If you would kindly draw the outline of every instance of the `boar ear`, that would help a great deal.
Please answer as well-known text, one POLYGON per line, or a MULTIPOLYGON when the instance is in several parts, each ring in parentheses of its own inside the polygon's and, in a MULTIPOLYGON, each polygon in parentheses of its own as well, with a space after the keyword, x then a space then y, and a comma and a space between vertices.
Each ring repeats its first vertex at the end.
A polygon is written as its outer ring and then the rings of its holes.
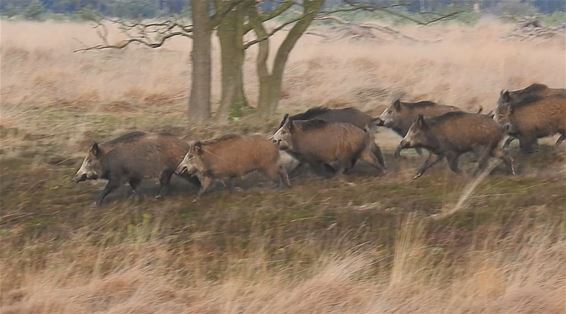
POLYGON ((422 128, 426 128, 427 126, 427 125, 424 119, 423 115, 418 115, 417 121, 416 122, 418 127, 422 128))
POLYGON ((98 158, 101 153, 101 151, 99 145, 95 142, 94 142, 90 149, 90 153, 94 156, 98 158))
POLYGON ((508 102, 510 98, 510 95, 508 90, 502 90, 501 95, 502 100, 506 102, 508 102))
POLYGON ((281 122, 280 123, 279 128, 280 128, 285 125, 288 119, 289 115, 290 114, 286 113, 283 118, 281 122))
POLYGON ((194 149, 196 154, 198 155, 202 154, 202 143, 200 141, 196 141, 198 142, 194 143, 194 149))
POLYGON ((401 109, 401 104, 400 99, 398 99, 394 101, 393 106, 396 111, 400 111, 401 109))

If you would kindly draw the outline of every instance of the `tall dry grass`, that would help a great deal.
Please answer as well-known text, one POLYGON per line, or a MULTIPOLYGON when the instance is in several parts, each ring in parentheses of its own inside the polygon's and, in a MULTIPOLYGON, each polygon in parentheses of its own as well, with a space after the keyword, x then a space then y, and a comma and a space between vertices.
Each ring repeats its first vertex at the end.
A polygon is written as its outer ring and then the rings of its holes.
MULTIPOLYGON (((316 37, 305 36, 293 52, 286 73, 281 110, 288 110, 290 106, 335 105, 351 104, 370 110, 389 103, 392 98, 402 96, 408 99, 429 99, 467 108, 493 107, 501 89, 517 89, 536 81, 558 87, 566 85, 566 43, 563 37, 537 42, 506 41, 502 38, 511 27, 495 21, 485 20, 472 27, 453 25, 422 27, 400 27, 401 31, 428 42, 424 43, 397 41, 382 42, 354 41, 323 42, 316 37)), ((189 51, 191 41, 178 39, 158 50, 135 48, 124 51, 99 51, 73 54, 74 49, 101 43, 94 29, 87 24, 13 22, 1 21, 2 103, 8 106, 25 103, 42 104, 73 104, 95 110, 122 103, 123 107, 144 105, 157 106, 169 103, 179 103, 181 108, 187 98, 190 79, 189 51)), ((255 52, 252 48, 247 55, 245 68, 246 88, 253 106, 257 95, 257 79, 254 66, 255 52)), ((216 102, 219 98, 217 43, 215 53, 213 96, 216 102)), ((117 33, 111 31, 110 42, 120 39, 117 33)), ((282 39, 277 36, 274 46, 282 39)))
MULTIPOLYGON (((1 297, 1 313, 311 313, 565 313, 566 273, 563 266, 566 259, 566 242, 563 223, 544 227, 536 226, 527 218, 510 229, 494 225, 487 234, 476 234, 471 244, 448 251, 426 244, 423 221, 410 215, 397 232, 393 255, 372 245, 363 245, 349 250, 337 251, 330 250, 317 258, 310 266, 299 271, 288 268, 273 269, 261 250, 251 251, 242 266, 226 271, 216 280, 209 279, 206 273, 191 268, 191 276, 183 276, 185 270, 170 266, 182 259, 191 258, 191 254, 179 257, 157 239, 140 242, 131 242, 109 247, 91 246, 86 235, 78 235, 59 252, 49 255, 44 266, 24 270, 18 278, 18 289, 13 289, 1 297)), ((13 259, 24 258, 22 254, 13 259)))

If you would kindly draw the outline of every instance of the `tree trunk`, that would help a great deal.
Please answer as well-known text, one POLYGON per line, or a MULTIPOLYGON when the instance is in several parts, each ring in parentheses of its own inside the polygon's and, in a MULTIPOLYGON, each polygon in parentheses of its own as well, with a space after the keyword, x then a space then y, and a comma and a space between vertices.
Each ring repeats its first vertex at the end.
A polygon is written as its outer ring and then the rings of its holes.
POLYGON ((191 1, 191 11, 194 28, 193 35, 193 45, 191 53, 192 67, 190 97, 188 107, 188 117, 190 123, 203 124, 207 122, 210 117, 211 74, 211 30, 208 1, 202 0, 191 1))
MULTIPOLYGON (((324 0, 303 1, 303 13, 304 17, 293 26, 278 49, 275 57, 271 73, 269 73, 267 66, 267 62, 269 51, 269 38, 259 43, 259 49, 256 63, 257 65, 258 75, 260 79, 260 93, 258 101, 258 111, 261 116, 271 116, 275 111, 280 99, 284 72, 290 53, 300 38, 311 24, 317 14, 320 10, 324 0)), ((267 34, 265 28, 259 23, 255 23, 254 30, 258 38, 264 38, 267 34)))
MULTIPOLYGON (((230 115, 237 116, 242 114, 243 107, 248 105, 244 94, 243 81, 243 69, 244 59, 243 38, 243 27, 244 19, 242 7, 237 5, 234 9, 224 16, 220 22, 217 32, 221 47, 221 68, 222 76, 221 87, 222 93, 220 105, 216 114, 216 120, 219 122, 225 122, 230 115)), ((222 1, 215 1, 217 11, 221 11, 222 1)))

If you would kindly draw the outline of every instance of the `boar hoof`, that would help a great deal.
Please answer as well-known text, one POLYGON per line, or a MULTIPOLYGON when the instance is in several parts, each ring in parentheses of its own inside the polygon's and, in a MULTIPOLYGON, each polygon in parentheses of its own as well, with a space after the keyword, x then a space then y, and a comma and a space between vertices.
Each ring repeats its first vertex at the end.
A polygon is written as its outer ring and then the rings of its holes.
POLYGON ((424 174, 422 173, 418 173, 411 179, 414 180, 415 180, 419 178, 424 174))

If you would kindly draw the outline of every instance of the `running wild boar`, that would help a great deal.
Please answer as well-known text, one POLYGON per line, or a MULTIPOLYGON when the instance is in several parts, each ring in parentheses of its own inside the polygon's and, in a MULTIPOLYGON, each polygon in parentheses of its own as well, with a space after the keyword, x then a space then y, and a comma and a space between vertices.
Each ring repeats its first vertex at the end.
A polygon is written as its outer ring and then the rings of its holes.
POLYGON ((547 96, 530 95, 517 102, 503 102, 497 106, 496 111, 495 120, 504 127, 505 131, 510 135, 519 139, 521 151, 528 153, 536 151, 537 143, 538 138, 560 134, 560 136, 556 143, 557 146, 566 138, 566 96, 559 95, 547 96))
POLYGON ((420 114, 400 144, 403 148, 412 147, 422 147, 428 149, 430 154, 426 161, 419 167, 414 179, 423 175, 426 170, 446 157, 452 171, 459 173, 458 160, 459 156, 467 152, 476 152, 479 157, 477 172, 484 169, 490 156, 499 158, 505 163, 512 175, 516 175, 513 161, 499 145, 504 136, 504 132, 500 126, 486 115, 461 112, 451 112, 440 116, 426 119, 420 114))
MULTIPOLYGON (((413 123, 419 115, 423 115, 425 117, 432 117, 441 115, 448 112, 462 111, 458 108, 453 106, 442 105, 429 101, 421 101, 413 103, 402 102, 398 99, 391 104, 378 118, 376 118, 374 123, 379 126, 384 126, 391 129, 396 132, 399 136, 404 137, 413 123)), ((400 155, 400 153, 403 148, 398 146, 394 154, 397 159, 400 155)), ((419 154, 421 154, 420 148, 415 148, 419 154)))
MULTIPOLYGON (((316 119, 331 122, 340 122, 349 123, 354 125, 363 130, 367 126, 371 126, 373 119, 373 117, 357 109, 352 107, 333 109, 325 107, 313 107, 302 113, 287 117, 292 121, 305 120, 312 120, 316 119)), ((284 121, 282 121, 279 127, 280 129, 283 125, 284 121)))
POLYGON ((288 176, 284 166, 280 162, 280 153, 278 148, 268 139, 260 135, 241 135, 229 134, 218 138, 204 141, 197 141, 191 144, 183 159, 176 168, 176 173, 180 175, 184 174, 195 175, 200 178, 201 186, 197 198, 206 192, 215 180, 228 181, 231 190, 234 179, 256 170, 260 171, 270 179, 276 182, 281 182, 290 187, 288 176))
MULTIPOLYGON (((168 189, 171 177, 188 148, 188 144, 169 134, 152 134, 141 132, 132 132, 123 135, 113 140, 99 144, 95 143, 91 146, 80 168, 73 179, 77 183, 86 180, 106 179, 108 182, 96 202, 99 207, 107 195, 128 182, 134 192, 144 178, 159 178, 161 188, 158 197, 164 196, 168 189)), ((195 178, 191 178, 192 183, 199 183, 195 178)))
POLYGON ((385 169, 383 158, 379 149, 375 143, 372 133, 367 130, 363 130, 349 123, 335 122, 330 122, 322 120, 305 120, 293 121, 286 114, 281 127, 271 138, 281 149, 288 150, 315 169, 321 166, 328 166, 335 170, 335 175, 339 175, 352 168, 358 159, 362 159, 383 173, 385 169))
POLYGON ((532 96, 538 96, 542 97, 553 96, 566 96, 566 89, 562 89, 550 88, 546 85, 537 83, 534 83, 523 89, 514 91, 502 90, 499 97, 498 101, 497 106, 511 104, 519 103, 523 102, 532 96))

